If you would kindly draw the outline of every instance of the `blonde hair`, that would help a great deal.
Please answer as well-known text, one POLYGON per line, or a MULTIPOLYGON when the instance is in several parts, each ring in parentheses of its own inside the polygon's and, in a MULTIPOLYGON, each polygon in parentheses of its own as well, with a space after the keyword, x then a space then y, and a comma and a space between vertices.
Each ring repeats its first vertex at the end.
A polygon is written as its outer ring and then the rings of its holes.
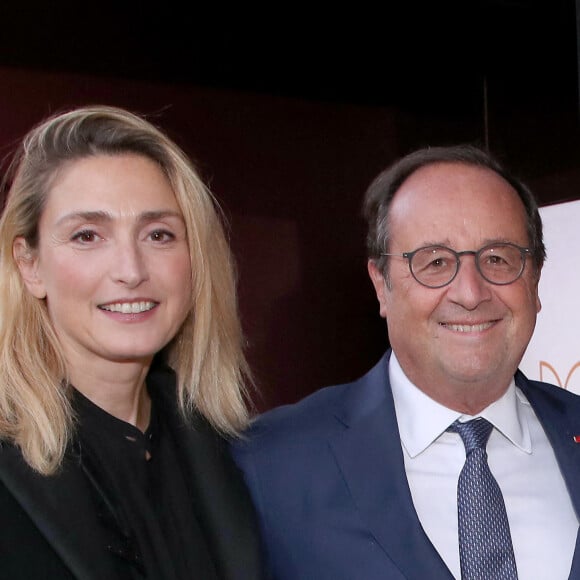
POLYGON ((122 109, 91 105, 52 116, 31 130, 21 144, 9 168, 6 180, 11 181, 3 214, 0 220, 0 363, 4 372, 0 387, 0 438, 11 441, 20 448, 27 463, 38 472, 50 475, 60 466, 73 429, 73 414, 69 400, 70 390, 67 379, 67 365, 47 312, 45 301, 33 297, 24 286, 13 251, 14 240, 21 235, 33 251, 38 245, 38 225, 54 176, 64 164, 93 155, 117 155, 130 153, 145 156, 158 164, 167 176, 185 220, 192 265, 193 307, 178 333, 163 352, 166 362, 176 371, 179 406, 185 417, 199 411, 222 435, 237 436, 247 425, 249 419, 251 375, 243 351, 243 339, 237 306, 234 263, 224 231, 222 213, 215 199, 199 177, 192 163, 176 144, 144 118, 122 109))

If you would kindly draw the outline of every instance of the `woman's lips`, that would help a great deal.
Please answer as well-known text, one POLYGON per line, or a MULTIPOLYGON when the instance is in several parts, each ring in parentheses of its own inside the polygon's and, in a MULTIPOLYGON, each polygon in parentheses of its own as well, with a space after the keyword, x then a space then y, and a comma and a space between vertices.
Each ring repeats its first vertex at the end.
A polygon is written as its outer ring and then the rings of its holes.
POLYGON ((131 302, 117 302, 99 305, 98 308, 102 310, 124 314, 136 314, 149 311, 155 307, 159 303, 151 301, 133 301, 131 302))

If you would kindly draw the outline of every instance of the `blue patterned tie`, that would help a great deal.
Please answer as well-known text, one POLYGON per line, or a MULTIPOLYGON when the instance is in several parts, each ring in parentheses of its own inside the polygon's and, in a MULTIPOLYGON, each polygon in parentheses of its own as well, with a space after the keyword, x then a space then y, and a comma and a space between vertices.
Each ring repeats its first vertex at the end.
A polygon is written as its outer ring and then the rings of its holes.
POLYGON ((466 460, 459 477, 457 494, 458 500, 459 545, 462 580, 517 580, 517 572, 507 515, 501 491, 489 468, 487 461, 486 445, 493 427, 488 421, 481 417, 464 423, 456 421, 447 429, 459 433, 466 448, 466 460))

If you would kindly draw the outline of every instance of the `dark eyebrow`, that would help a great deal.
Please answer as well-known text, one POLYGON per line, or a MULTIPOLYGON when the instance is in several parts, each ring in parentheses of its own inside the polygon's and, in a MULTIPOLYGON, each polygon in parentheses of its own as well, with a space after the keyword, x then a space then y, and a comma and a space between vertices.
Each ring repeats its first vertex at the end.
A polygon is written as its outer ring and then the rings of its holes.
MULTIPOLYGON (((113 217, 110 213, 103 211, 80 211, 67 214, 57 221, 57 225, 70 221, 77 220, 96 223, 100 223, 113 221, 113 217)), ((146 211, 138 215, 138 222, 145 223, 171 217, 177 218, 183 221, 183 217, 180 212, 173 210, 160 210, 156 211, 146 211)))
MULTIPOLYGON (((482 241, 480 248, 495 244, 502 244, 509 243, 519 245, 519 243, 512 240, 506 237, 500 238, 487 238, 482 241)), ((448 238, 444 241, 434 242, 426 242, 420 246, 421 248, 428 247, 444 247, 449 249, 453 249, 451 244, 448 238)))

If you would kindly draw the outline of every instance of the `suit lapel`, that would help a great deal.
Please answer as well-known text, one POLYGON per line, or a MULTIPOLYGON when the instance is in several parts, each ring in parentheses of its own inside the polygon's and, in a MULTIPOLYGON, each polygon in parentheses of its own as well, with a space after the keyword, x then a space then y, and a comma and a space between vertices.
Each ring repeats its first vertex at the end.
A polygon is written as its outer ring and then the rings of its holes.
POLYGON ((356 505, 373 536, 406 577, 417 577, 450 580, 452 575, 424 532, 416 513, 405 473, 404 461, 388 377, 388 355, 351 389, 351 398, 345 401, 343 413, 336 418, 344 426, 330 442, 337 461, 356 505))
MULTIPOLYGON (((176 409, 174 380, 167 372, 155 372, 147 380, 158 395, 157 400, 166 415, 191 487, 192 498, 197 502, 198 513, 220 580, 256 580, 261 577, 258 533, 252 504, 240 474, 230 457, 223 441, 201 416, 196 418, 186 425, 176 409)), ((118 576, 114 558, 106 549, 110 539, 106 537, 97 515, 93 499, 94 492, 81 470, 70 457, 66 459, 63 469, 53 476, 46 477, 33 472, 23 460, 18 450, 10 445, 3 445, 0 450, 0 480, 19 503, 61 559, 80 580, 99 580, 118 576)))
MULTIPOLYGON (((342 412, 336 416, 342 428, 330 441, 333 452, 351 492, 354 501, 369 529, 383 549, 407 577, 424 577, 449 580, 452 576, 422 529, 414 508, 404 468, 404 462, 388 376, 388 353, 376 367, 354 385, 349 399, 345 399, 342 412), (387 476, 380 477, 381 472, 387 476)), ((539 383, 531 383, 518 371, 516 382, 528 399, 547 434, 567 485, 576 513, 580 519, 580 444, 575 442, 575 436, 580 436, 580 398, 539 383)), ((570 578, 580 578, 580 535, 578 536, 570 578)))
POLYGON ((542 383, 537 383, 527 380, 521 372, 516 375, 516 383, 522 390, 531 404, 549 439, 567 485, 576 513, 580 519, 580 488, 577 484, 580 480, 580 443, 576 443, 574 438, 580 435, 580 397, 572 396, 563 389, 561 391, 556 387, 549 386, 542 383))
MULTIPOLYGON (((580 435, 580 397, 572 396, 563 389, 528 380, 519 370, 516 376, 516 384, 524 393, 541 423, 552 446, 577 516, 580 520, 580 487, 578 483, 580 479, 580 443, 576 443, 575 437, 580 435)), ((569 578, 580 578, 580 533, 579 533, 569 578)))
POLYGON ((186 424, 176 407, 174 382, 167 373, 157 373, 148 379, 148 386, 157 393, 156 402, 162 405, 174 438, 182 464, 185 468, 188 481, 199 519, 212 555, 219 578, 223 580, 257 580, 260 576, 260 558, 258 550, 258 535, 253 506, 240 474, 230 457, 224 442, 201 416, 196 416, 186 424))
POLYGON ((66 459, 61 471, 53 476, 42 476, 32 471, 22 458, 18 450, 10 445, 4 445, 0 453, 0 480, 13 495, 51 546, 76 577, 83 580, 100 580, 104 578, 114 578, 116 573, 112 558, 106 550, 106 539, 100 536, 101 528, 92 499, 92 493, 80 469, 72 463, 72 459, 66 459))

